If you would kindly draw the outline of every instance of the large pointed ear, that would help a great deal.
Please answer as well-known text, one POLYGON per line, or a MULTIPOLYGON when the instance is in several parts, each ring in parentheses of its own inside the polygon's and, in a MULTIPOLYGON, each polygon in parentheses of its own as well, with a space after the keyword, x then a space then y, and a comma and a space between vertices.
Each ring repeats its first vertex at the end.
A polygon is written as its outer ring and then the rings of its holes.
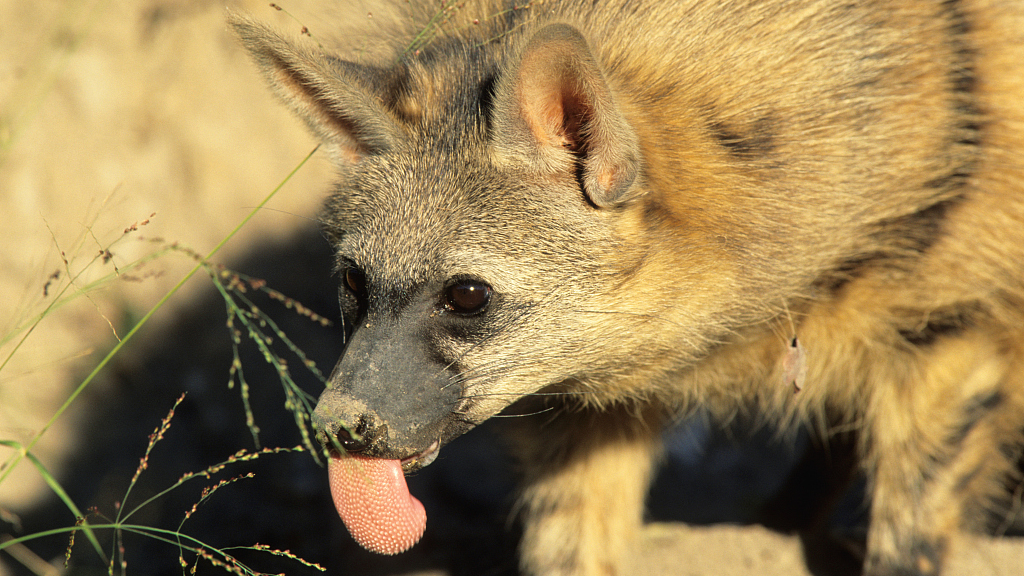
POLYGON ((379 104, 380 100, 374 93, 372 69, 299 47, 252 20, 228 12, 228 21, 275 91, 324 143, 335 160, 342 163, 354 163, 367 155, 381 153, 393 147, 401 137, 401 129, 391 115, 379 104))
POLYGON ((521 157, 548 170, 577 170, 585 192, 592 203, 599 207, 608 207, 627 201, 636 193, 633 184, 640 169, 640 153, 636 134, 616 106, 608 84, 584 37, 573 27, 563 24, 551 24, 537 31, 523 49, 517 63, 500 78, 495 89, 494 125, 497 149, 508 154, 521 157))

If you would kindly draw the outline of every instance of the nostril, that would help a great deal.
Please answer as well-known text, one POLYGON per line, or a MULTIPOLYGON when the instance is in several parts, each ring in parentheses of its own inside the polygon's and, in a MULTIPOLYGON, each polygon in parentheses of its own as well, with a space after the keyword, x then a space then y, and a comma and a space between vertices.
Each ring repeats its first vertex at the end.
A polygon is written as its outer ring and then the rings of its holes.
POLYGON ((366 445, 362 438, 354 436, 345 428, 343 427, 338 430, 337 437, 340 446, 349 452, 357 452, 366 448, 366 445))
POLYGON ((343 426, 339 427, 336 437, 338 442, 343 449, 349 452, 358 452, 364 450, 368 444, 368 439, 366 433, 367 426, 365 418, 361 418, 353 430, 343 426))

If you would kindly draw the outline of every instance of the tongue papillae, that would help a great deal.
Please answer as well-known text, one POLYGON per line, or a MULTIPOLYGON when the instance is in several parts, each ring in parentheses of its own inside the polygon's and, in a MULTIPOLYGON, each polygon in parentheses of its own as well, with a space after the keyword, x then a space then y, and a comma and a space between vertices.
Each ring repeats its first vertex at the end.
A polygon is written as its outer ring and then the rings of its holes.
POLYGON ((370 458, 353 455, 331 458, 328 465, 329 481, 334 502, 340 517, 355 540, 367 550, 381 554, 394 555, 411 548, 423 535, 426 524, 426 514, 422 503, 410 494, 402 470, 400 461, 370 458))

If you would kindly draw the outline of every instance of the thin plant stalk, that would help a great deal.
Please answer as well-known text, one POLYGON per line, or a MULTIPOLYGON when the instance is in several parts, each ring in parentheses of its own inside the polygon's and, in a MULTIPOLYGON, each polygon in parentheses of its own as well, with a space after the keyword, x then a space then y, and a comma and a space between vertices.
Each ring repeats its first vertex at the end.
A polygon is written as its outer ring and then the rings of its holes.
POLYGON ((177 291, 197 272, 205 267, 208 260, 222 248, 256 213, 260 211, 311 157, 319 147, 318 144, 302 161, 226 236, 205 256, 202 262, 198 263, 147 312, 124 336, 93 369, 83 380, 56 411, 50 419, 32 438, 29 442, 20 449, 5 463, 3 472, 0 476, 1 485, 11 472, 34 447, 45 433, 70 406, 79 395, 120 350, 177 291))

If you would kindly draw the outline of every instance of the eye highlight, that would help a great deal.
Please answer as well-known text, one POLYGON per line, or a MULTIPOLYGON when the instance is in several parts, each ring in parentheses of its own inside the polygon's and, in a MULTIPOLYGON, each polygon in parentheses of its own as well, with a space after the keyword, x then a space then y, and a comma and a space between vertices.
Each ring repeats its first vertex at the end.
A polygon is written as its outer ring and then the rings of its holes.
POLYGON ((474 281, 464 281, 447 287, 444 293, 444 304, 447 309, 458 314, 469 315, 481 312, 490 302, 492 291, 491 287, 482 282, 474 281))

